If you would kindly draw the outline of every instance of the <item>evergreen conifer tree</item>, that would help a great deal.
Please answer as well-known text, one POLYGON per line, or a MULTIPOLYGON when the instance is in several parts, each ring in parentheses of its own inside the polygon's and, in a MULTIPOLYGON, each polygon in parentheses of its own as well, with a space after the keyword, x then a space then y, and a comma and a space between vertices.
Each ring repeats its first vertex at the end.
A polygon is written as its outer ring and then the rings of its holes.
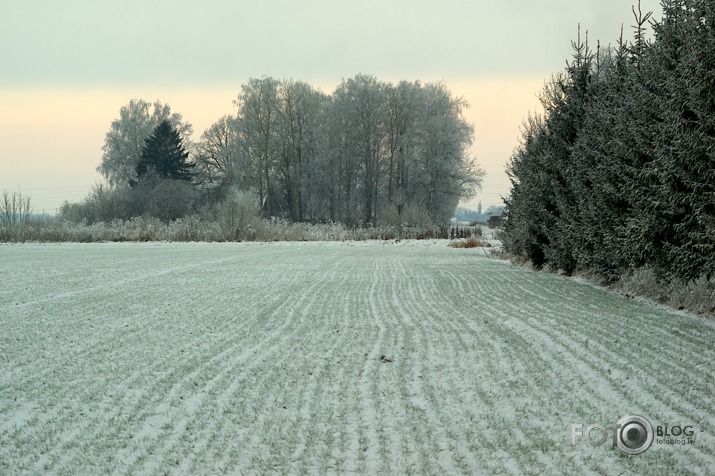
POLYGON ((152 134, 146 141, 136 170, 140 180, 149 173, 154 172, 158 177, 187 181, 191 180, 194 174, 192 170, 195 164, 188 161, 188 153, 184 148, 182 139, 177 131, 167 119, 157 125, 152 134))

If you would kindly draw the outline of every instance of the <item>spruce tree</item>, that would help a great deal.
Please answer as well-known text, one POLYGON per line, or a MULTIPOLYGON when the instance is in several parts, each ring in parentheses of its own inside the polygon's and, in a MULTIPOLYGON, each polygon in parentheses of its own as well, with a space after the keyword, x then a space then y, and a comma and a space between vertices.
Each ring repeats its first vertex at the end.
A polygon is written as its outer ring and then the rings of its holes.
POLYGON ((137 175, 140 180, 151 171, 159 177, 187 181, 191 180, 194 174, 192 170, 195 164, 188 161, 188 153, 184 148, 182 139, 177 131, 167 119, 157 125, 152 134, 146 141, 142 149, 142 153, 137 165, 137 175))
POLYGON ((654 101, 659 113, 659 120, 655 125, 653 160, 646 171, 653 184, 655 199, 648 203, 648 213, 655 218, 661 232, 652 246, 660 252, 654 266, 665 274, 671 274, 684 279, 695 279, 703 274, 711 276, 715 273, 715 185, 715 59, 715 37, 712 26, 715 15, 715 9, 710 1, 694 0, 686 2, 670 1, 664 10, 664 19, 656 28, 656 46, 651 59, 658 74, 648 78, 648 86, 658 93, 654 101))

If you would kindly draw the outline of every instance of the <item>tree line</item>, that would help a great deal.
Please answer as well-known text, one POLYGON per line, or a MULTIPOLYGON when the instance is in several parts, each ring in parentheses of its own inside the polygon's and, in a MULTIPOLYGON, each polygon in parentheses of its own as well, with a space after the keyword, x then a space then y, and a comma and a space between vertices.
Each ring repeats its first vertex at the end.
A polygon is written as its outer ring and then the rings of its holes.
POLYGON ((574 53, 565 70, 548 81, 541 95, 544 116, 530 116, 525 122, 521 141, 507 167, 512 186, 507 202, 508 216, 503 237, 506 250, 529 259, 536 267, 547 266, 570 273, 579 269, 590 270, 613 282, 626 271, 648 266, 664 279, 693 280, 704 276, 709 281, 715 274, 715 2, 708 0, 662 0, 663 18, 656 22, 638 8, 633 9, 636 21, 634 40, 627 43, 621 38, 615 48, 592 48, 580 38, 573 43, 574 53), (648 26, 652 27, 652 39, 647 39, 648 26))
POLYGON ((281 217, 296 222, 339 222, 349 226, 393 225, 408 220, 434 224, 447 223, 461 199, 473 196, 481 183, 483 172, 468 154, 474 132, 462 115, 467 102, 453 95, 443 83, 400 82, 396 84, 382 82, 371 76, 360 75, 343 81, 332 94, 326 94, 304 82, 267 77, 250 79, 242 88, 235 103, 237 114, 223 116, 202 133, 198 141, 191 142, 192 127, 166 105, 134 99, 122 109, 106 135, 99 171, 108 183, 95 187, 83 204, 64 204, 63 215, 104 220, 148 214, 169 220, 191 213, 195 209, 221 203, 231 189, 251 194, 262 217, 281 217), (148 140, 158 134, 180 139, 149 157, 148 140), (174 165, 160 164, 160 155, 174 154, 174 165))

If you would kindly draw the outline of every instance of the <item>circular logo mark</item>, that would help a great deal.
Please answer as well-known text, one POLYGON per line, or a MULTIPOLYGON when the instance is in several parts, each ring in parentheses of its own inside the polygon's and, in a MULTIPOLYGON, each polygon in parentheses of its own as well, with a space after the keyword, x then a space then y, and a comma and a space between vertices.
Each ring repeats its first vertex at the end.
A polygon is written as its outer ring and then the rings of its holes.
POLYGON ((616 444, 620 450, 627 454, 634 455, 640 454, 646 451, 652 444, 654 437, 653 427, 647 419, 639 415, 626 415, 617 422, 616 444))

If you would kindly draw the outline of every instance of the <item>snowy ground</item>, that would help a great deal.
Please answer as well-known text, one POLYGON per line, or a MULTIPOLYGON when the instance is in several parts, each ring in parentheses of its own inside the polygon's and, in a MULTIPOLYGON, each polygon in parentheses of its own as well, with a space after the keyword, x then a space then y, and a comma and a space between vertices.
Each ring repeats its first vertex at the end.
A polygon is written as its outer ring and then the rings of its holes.
POLYGON ((516 267, 488 257, 482 249, 454 249, 435 241, 393 243, 191 244, 154 243, 30 245, 0 245, 0 474, 41 473, 73 474, 124 473, 157 474, 255 473, 510 474, 715 474, 715 327, 712 322, 658 310, 573 279, 516 267), (627 456, 609 443, 595 448, 582 439, 572 446, 572 424, 609 426, 628 413, 644 414, 654 425, 693 426, 695 443, 686 445, 655 444, 640 456, 627 456))

